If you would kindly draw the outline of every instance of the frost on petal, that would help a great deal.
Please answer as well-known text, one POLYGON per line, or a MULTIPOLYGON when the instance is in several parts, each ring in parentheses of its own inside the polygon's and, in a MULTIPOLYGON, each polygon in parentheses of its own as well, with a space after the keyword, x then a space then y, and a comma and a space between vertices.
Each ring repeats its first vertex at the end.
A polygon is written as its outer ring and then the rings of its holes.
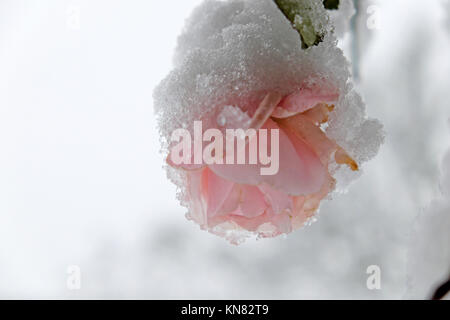
POLYGON ((269 92, 262 101, 259 106, 254 115, 250 124, 250 128, 255 129, 260 129, 269 119, 274 113, 278 105, 282 101, 282 97, 279 93, 273 92, 269 92))
POLYGON ((335 109, 334 105, 328 105, 324 103, 319 103, 321 104, 318 104, 313 108, 307 111, 302 114, 304 118, 308 119, 311 122, 317 126, 319 126, 328 122, 329 118, 329 114, 335 109))
POLYGON ((155 109, 159 118, 159 126, 163 141, 169 141, 171 133, 178 128, 192 125, 193 121, 210 117, 216 123, 217 116, 225 106, 236 106, 245 112, 255 110, 267 92, 276 91, 283 95, 287 96, 304 88, 322 87, 324 82, 339 93, 336 109, 331 118, 328 134, 358 162, 364 162, 372 158, 377 152, 383 140, 382 126, 374 120, 367 121, 364 105, 360 97, 355 93, 351 84, 349 65, 340 49, 336 47, 336 39, 332 33, 326 33, 321 43, 306 50, 301 48, 302 44, 298 33, 272 0, 231 0, 225 1, 211 0, 203 3, 194 11, 178 41, 175 68, 160 84, 154 92, 155 109))
POLYGON ((182 169, 188 171, 196 171, 201 169, 205 167, 204 166, 203 164, 198 164, 200 165, 193 164, 194 160, 193 159, 193 155, 191 158, 191 162, 190 164, 180 163, 182 164, 177 164, 172 161, 172 157, 171 154, 170 154, 167 159, 167 164, 172 167, 182 169))
MULTIPOLYGON (((214 128, 224 131, 227 127, 280 128, 280 172, 274 176, 261 176, 259 166, 224 166, 170 168, 170 177, 180 190, 182 203, 189 208, 189 217, 211 232, 225 237, 234 243, 249 235, 273 236, 290 232, 311 220, 321 203, 334 190, 336 173, 333 166, 357 169, 376 155, 384 139, 382 126, 377 120, 368 118, 364 103, 353 87, 348 62, 338 47, 329 14, 338 13, 324 9, 322 1, 308 0, 302 3, 307 5, 306 12, 297 12, 293 25, 273 0, 207 0, 194 10, 178 40, 173 69, 154 91, 154 101, 165 158, 169 155, 171 134, 178 128, 191 128, 195 121, 202 121, 205 129, 214 128), (233 184, 229 194, 207 196, 208 171, 233 184), (243 206, 239 201, 243 184, 262 193, 247 193, 256 202, 243 206), (268 119, 273 103, 261 104, 270 92, 275 92, 283 98, 268 119), (309 43, 314 45, 305 50, 302 37, 309 43), (263 201, 269 207, 261 214, 263 201), (299 116, 297 124, 288 119, 299 116), (300 37, 296 27, 302 32, 300 37)), ((342 0, 342 10, 351 2, 342 0)), ((226 194, 231 185, 227 183, 226 194)))
POLYGON ((287 118, 309 110, 313 108, 318 104, 323 103, 328 104, 332 104, 336 102, 339 98, 339 94, 335 89, 329 88, 324 84, 319 85, 315 84, 311 87, 306 87, 302 88, 298 91, 289 95, 283 99, 276 110, 272 116, 276 118, 287 118))
POLYGON ((229 105, 223 107, 223 108, 216 118, 217 120, 217 124, 219 128, 234 129, 245 129, 250 127, 251 119, 249 115, 241 110, 238 106, 233 106, 229 105))
MULTIPOLYGON (((328 138, 324 131, 323 132, 315 120, 300 114, 299 115, 278 121, 281 127, 284 128, 288 135, 294 135, 297 139, 291 137, 291 141, 303 140, 314 150, 321 160, 324 165, 328 164, 332 155, 335 155, 335 160, 337 164, 347 164, 353 171, 357 171, 359 168, 358 164, 340 147, 332 140, 328 138)), ((322 107, 320 104, 318 108, 322 107)))

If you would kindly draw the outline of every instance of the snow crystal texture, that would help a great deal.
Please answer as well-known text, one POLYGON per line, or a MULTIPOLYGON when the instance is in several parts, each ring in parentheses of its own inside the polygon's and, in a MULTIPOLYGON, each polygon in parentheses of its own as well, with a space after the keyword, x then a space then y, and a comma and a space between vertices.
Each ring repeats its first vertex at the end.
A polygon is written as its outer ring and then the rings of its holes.
MULTIPOLYGON (((324 40, 318 45, 303 50, 300 35, 272 0, 231 0, 227 1, 207 0, 194 10, 178 40, 174 61, 174 68, 155 90, 154 95, 156 112, 159 118, 160 131, 164 145, 163 152, 167 154, 167 144, 173 131, 179 128, 190 128, 195 121, 210 113, 218 114, 225 105, 239 105, 239 101, 261 101, 267 91, 275 90, 286 95, 296 91, 305 83, 312 84, 319 79, 339 89, 340 97, 335 110, 331 115, 326 133, 350 154, 360 164, 374 157, 383 141, 382 125, 376 120, 368 119, 362 98, 355 92, 351 79, 348 62, 338 47, 332 21, 320 0, 312 0, 319 9, 318 20, 326 22, 324 40)), ((176 184, 182 187, 182 178, 168 174, 176 184)))

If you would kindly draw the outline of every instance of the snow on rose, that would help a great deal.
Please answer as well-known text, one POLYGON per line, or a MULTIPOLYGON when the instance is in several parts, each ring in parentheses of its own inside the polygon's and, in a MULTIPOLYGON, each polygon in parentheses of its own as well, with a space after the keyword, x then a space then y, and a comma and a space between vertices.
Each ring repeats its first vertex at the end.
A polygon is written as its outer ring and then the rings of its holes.
POLYGON ((249 236, 272 237, 291 232, 306 225, 316 214, 321 204, 336 188, 338 176, 351 180, 360 175, 362 164, 375 156, 383 140, 382 125, 377 121, 367 117, 363 101, 352 86, 349 65, 342 52, 336 45, 336 40, 327 11, 320 0, 231 0, 227 1, 206 1, 194 11, 179 39, 175 57, 175 68, 160 84, 154 94, 169 178, 178 186, 180 202, 189 209, 187 217, 200 225, 204 229, 238 243, 249 236))

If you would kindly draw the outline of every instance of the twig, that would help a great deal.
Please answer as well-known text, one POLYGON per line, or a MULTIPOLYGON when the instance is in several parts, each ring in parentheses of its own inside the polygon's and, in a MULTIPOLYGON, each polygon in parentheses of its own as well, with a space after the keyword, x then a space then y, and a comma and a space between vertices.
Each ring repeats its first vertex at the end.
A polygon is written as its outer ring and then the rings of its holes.
POLYGON ((432 300, 442 300, 446 295, 450 293, 450 278, 448 281, 438 288, 433 296, 432 300))

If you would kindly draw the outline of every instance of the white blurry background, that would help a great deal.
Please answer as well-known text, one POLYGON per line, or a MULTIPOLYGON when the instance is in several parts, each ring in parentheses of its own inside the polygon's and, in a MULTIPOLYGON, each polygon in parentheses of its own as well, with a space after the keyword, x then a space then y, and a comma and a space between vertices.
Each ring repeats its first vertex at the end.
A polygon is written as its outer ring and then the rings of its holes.
POLYGON ((200 0, 157 1, 153 0, 0 0, 0 298, 157 298, 288 299, 339 298, 348 299, 427 298, 444 274, 425 279, 409 270, 410 260, 422 260, 420 256, 408 256, 411 237, 422 237, 411 228, 418 215, 438 193, 439 165, 450 144, 448 125, 450 114, 450 7, 445 0, 397 0, 359 1, 360 9, 353 40, 348 34, 341 44, 350 58, 357 62, 360 90, 365 97, 370 115, 379 118, 385 125, 388 139, 379 156, 364 168, 365 174, 344 193, 324 204, 317 223, 284 239, 252 241, 236 248, 184 220, 185 210, 175 201, 175 189, 165 177, 152 103, 152 89, 171 69, 171 56, 185 19, 200 0), (371 291, 366 288, 366 268, 376 264, 382 269, 382 289, 371 291), (81 290, 68 290, 66 269, 73 264, 81 268, 81 290), (375 5, 375 14, 366 12, 368 4, 375 5))

